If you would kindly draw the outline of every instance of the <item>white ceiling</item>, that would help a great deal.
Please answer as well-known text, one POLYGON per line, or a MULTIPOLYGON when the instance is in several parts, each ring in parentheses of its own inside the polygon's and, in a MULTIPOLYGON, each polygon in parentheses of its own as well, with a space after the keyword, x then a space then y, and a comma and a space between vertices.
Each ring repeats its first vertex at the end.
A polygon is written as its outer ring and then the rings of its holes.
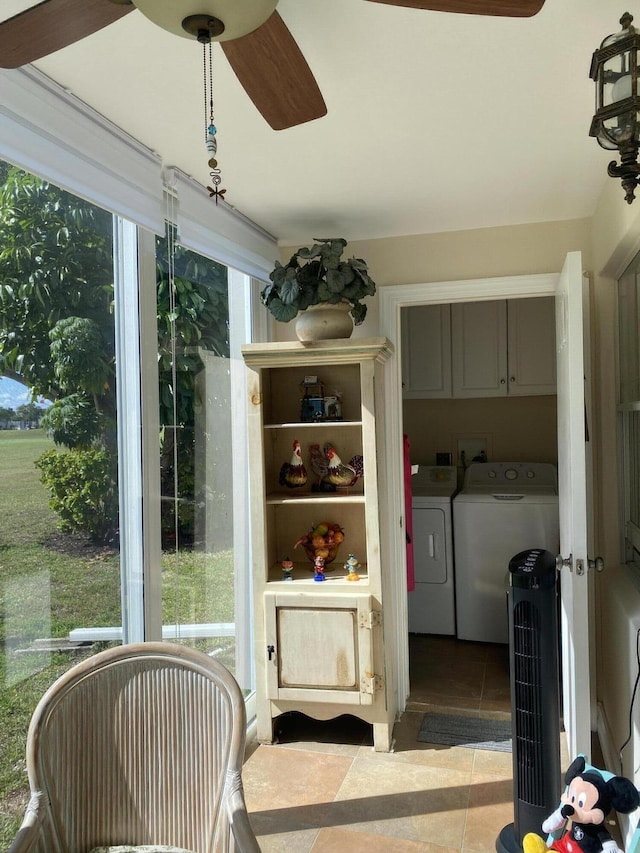
MULTIPOLYGON (((215 97, 219 161, 228 202, 286 244, 309 243, 314 237, 343 236, 349 240, 589 217, 606 180, 606 166, 612 156, 587 135, 594 106, 594 87, 588 76, 591 54, 605 36, 619 28, 618 21, 625 9, 610 0, 549 0, 534 18, 514 19, 429 12, 355 0, 279 0, 278 9, 312 68, 328 107, 327 117, 284 131, 271 131, 242 89, 217 45, 214 54, 215 97)), ((203 139, 202 48, 195 43, 166 33, 135 11, 103 30, 36 63, 38 68, 159 154, 167 166, 176 166, 206 186, 209 178, 203 139)), ((34 0, 4 0, 0 20, 34 0)))

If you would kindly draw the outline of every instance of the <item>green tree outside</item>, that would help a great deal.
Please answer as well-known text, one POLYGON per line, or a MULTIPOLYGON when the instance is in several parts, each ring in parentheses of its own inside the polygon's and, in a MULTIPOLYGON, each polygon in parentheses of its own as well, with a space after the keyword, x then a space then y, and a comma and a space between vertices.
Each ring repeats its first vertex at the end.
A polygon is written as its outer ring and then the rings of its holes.
MULTIPOLYGON (((0 372, 29 386, 34 400, 41 395, 54 402, 42 417, 42 424, 56 442, 59 459, 49 457, 38 462, 53 505, 65 529, 82 531, 103 542, 117 538, 115 339, 113 305, 112 215, 39 178, 0 163, 0 331, 0 372), (82 500, 71 481, 60 488, 65 467, 99 478, 82 500), (108 515, 98 525, 94 523, 99 513, 108 515), (100 493, 106 503, 94 502, 100 493)), ((199 348, 229 355, 227 283, 226 268, 177 246, 172 263, 173 287, 170 283, 167 241, 159 238, 157 251, 158 335, 162 472, 163 480, 174 481, 174 459, 178 460, 180 497, 186 498, 185 507, 193 500, 193 415, 196 374, 200 368, 199 348)), ((180 535, 187 541, 193 533, 188 510, 179 522, 180 535)), ((164 527, 175 526, 169 517, 164 527)))

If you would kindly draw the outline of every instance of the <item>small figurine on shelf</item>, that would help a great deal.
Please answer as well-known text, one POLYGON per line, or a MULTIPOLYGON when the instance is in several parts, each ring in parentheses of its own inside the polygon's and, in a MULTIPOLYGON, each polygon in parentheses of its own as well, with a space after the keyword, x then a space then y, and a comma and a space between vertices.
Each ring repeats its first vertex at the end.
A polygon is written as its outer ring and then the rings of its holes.
POLYGON ((310 465, 312 470, 318 478, 318 484, 322 483, 328 471, 328 459, 319 444, 310 444, 309 448, 310 456, 310 465))
POLYGON ((316 556, 314 560, 314 581, 319 582, 325 581, 325 558, 321 556, 316 556))
POLYGON ((348 572, 346 580, 351 581, 359 581, 360 577, 358 574, 358 570, 362 568, 356 557, 352 554, 350 554, 347 561, 344 565, 344 569, 348 572))
POLYGON ((281 565, 283 573, 283 581, 292 581, 293 579, 292 575, 293 569, 293 562, 288 556, 282 561, 281 565))
POLYGON ((340 487, 346 487, 354 485, 358 478, 355 468, 350 464, 344 464, 336 451, 335 447, 328 442, 324 448, 325 455, 327 456, 328 462, 326 478, 330 484, 340 487))
POLYGON ((317 482, 312 483, 311 490, 320 492, 335 491, 336 487, 325 480, 328 470, 329 460, 319 444, 312 444, 309 446, 310 460, 310 466, 313 472, 318 477, 317 482))
POLYGON ((317 376, 307 375, 301 384, 304 395, 301 401, 301 411, 300 418, 302 422, 310 422, 321 421, 325 419, 325 405, 324 386, 321 380, 317 376))
POLYGON ((342 393, 336 390, 332 396, 324 396, 324 416, 327 421, 337 421, 342 420, 342 405, 341 401, 342 393))
POLYGON ((279 484, 291 488, 297 488, 303 486, 307 481, 307 472, 303 462, 300 441, 295 439, 293 443, 293 450, 290 462, 282 464, 279 475, 279 484))

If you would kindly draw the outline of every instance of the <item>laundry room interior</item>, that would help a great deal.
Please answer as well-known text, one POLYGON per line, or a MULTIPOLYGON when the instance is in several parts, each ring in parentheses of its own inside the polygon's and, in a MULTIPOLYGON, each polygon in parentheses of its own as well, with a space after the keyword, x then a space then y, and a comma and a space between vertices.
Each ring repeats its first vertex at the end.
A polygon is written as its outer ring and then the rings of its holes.
POLYGON ((523 550, 537 548, 558 552, 557 463, 558 459, 555 328, 555 300, 552 296, 404 307, 401 313, 403 428, 405 436, 405 475, 412 485, 412 517, 407 519, 408 606, 411 668, 417 672, 415 653, 425 638, 448 638, 468 650, 468 643, 508 644, 506 591, 509 581, 509 560, 523 550))

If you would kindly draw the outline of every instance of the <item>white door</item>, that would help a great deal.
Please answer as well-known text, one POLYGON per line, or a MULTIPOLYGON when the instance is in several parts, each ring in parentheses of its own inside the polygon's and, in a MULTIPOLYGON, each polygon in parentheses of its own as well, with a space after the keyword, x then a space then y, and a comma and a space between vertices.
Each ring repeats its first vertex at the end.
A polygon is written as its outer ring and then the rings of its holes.
POLYGON ((570 758, 581 752, 590 755, 591 722, 590 717, 590 655, 587 532, 586 453, 585 447, 586 427, 583 314, 583 283, 581 253, 568 254, 558 284, 556 299, 556 331, 558 406, 558 460, 560 535, 560 549, 565 562, 561 570, 561 615, 563 690, 563 713, 570 758))

